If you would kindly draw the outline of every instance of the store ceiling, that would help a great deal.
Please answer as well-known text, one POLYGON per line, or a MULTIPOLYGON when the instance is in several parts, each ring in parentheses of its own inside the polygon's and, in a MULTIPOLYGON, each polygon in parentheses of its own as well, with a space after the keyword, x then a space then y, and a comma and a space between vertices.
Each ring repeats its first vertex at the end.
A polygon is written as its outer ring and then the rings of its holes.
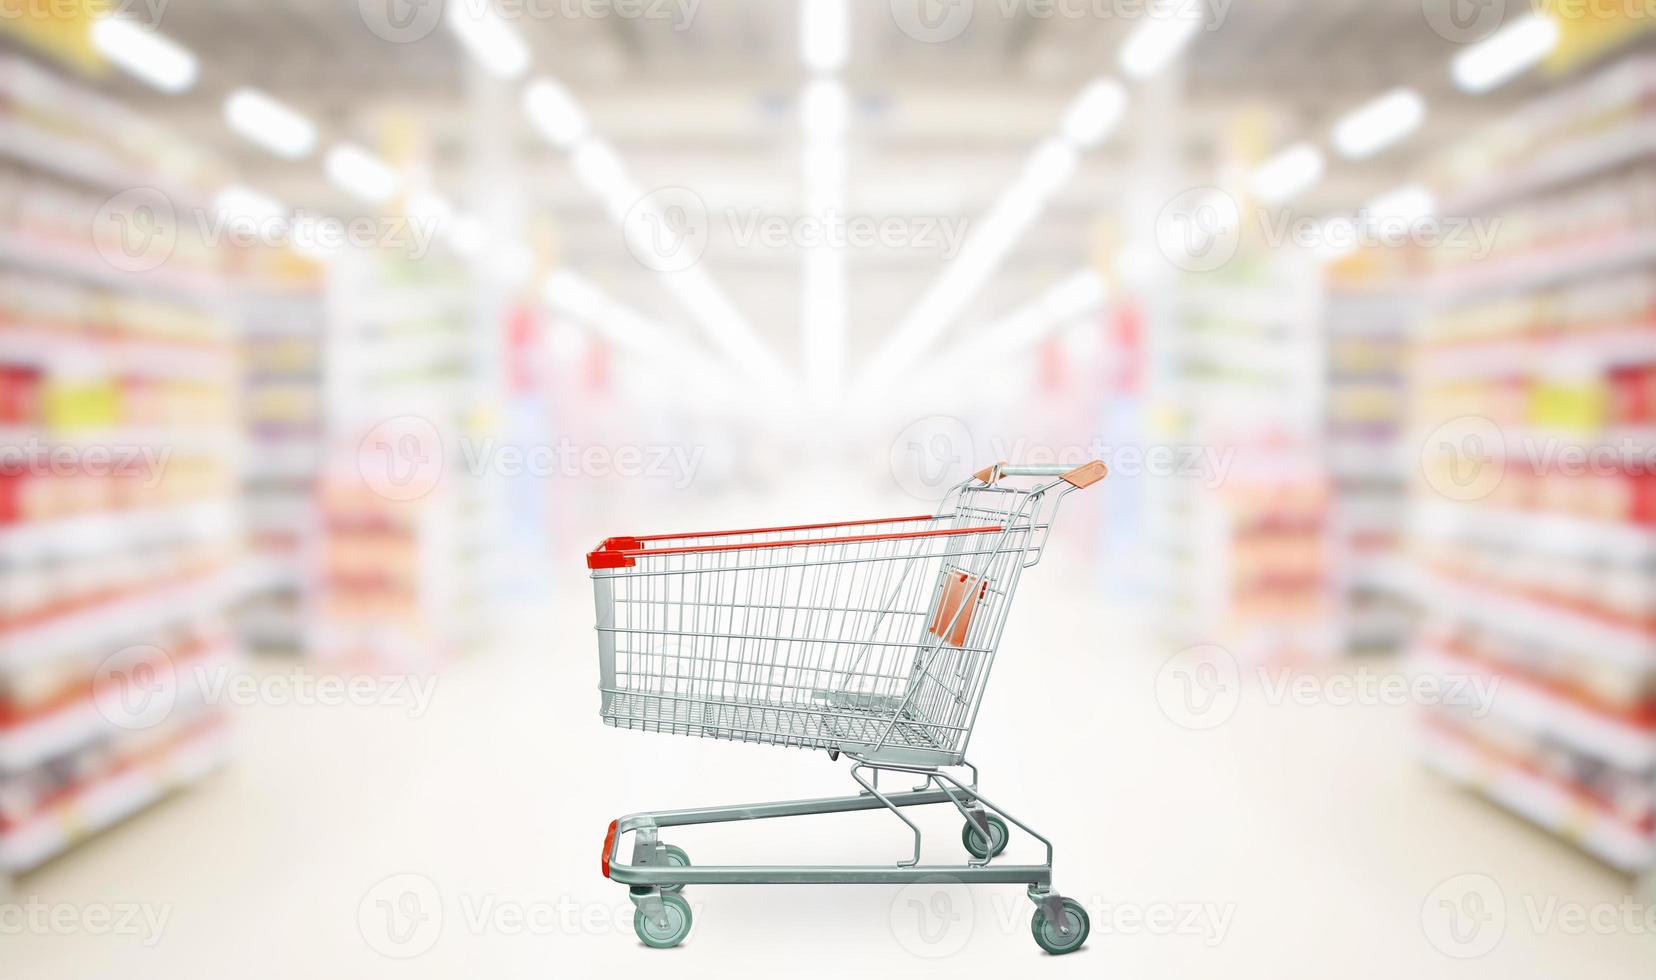
MULTIPOLYGON (((1334 162, 1319 188, 1294 204, 1311 212, 1350 208, 1403 179, 1421 153, 1523 92, 1523 84, 1477 101, 1453 91, 1447 65, 1460 46, 1434 33, 1418 0, 1207 0, 1208 25, 1186 52, 1183 80, 1164 72, 1156 94, 1134 89, 1135 113, 1105 145, 1092 153, 991 282, 977 307, 985 318, 1020 302, 1053 279, 1085 263, 1134 195, 1178 192, 1298 139, 1327 143, 1327 127, 1340 113, 1396 84, 1412 84, 1428 98, 1428 125, 1407 144, 1361 166, 1334 162)), ((202 57, 202 81, 183 97, 155 95, 124 79, 110 84, 232 160, 248 182, 294 205, 353 213, 355 206, 324 182, 319 161, 279 162, 237 141, 218 119, 223 95, 237 85, 255 84, 319 121, 325 141, 348 138, 384 148, 388 134, 418 133, 413 156, 447 195, 466 204, 476 188, 517 196, 562 259, 664 320, 684 322, 673 301, 629 255, 612 220, 572 177, 565 155, 538 142, 516 111, 516 86, 490 88, 442 25, 413 43, 389 43, 367 27, 386 0, 219 0, 166 5, 161 28, 202 57), (496 137, 515 164, 516 187, 480 176, 472 152, 479 134, 496 137)), ((636 0, 667 13, 656 19, 616 16, 626 6, 597 0, 509 0, 510 8, 537 14, 512 20, 534 48, 533 74, 551 75, 568 86, 644 188, 679 184, 699 191, 711 207, 793 214, 801 201, 797 96, 806 76, 797 52, 797 4, 767 0, 636 0), (681 3, 693 4, 694 18, 680 29, 681 3)), ((989 206, 1085 81, 1113 67, 1137 0, 976 0, 967 28, 947 43, 925 44, 900 30, 894 12, 910 0, 856 2, 850 62, 844 74, 855 103, 849 138, 850 213, 976 216, 989 206)), ((795 353, 799 255, 794 249, 740 249, 715 233, 706 263, 740 308, 791 358, 795 353)), ((853 362, 906 311, 942 267, 936 251, 909 248, 851 255, 853 362)), ((1525 10, 1529 0, 1491 0, 1525 10)))

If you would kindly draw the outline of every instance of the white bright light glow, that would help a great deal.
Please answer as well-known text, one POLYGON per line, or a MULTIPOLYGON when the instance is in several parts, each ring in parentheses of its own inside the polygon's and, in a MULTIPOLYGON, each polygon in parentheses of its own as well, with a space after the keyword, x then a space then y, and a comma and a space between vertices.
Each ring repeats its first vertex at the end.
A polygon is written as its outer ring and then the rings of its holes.
POLYGON ((530 65, 530 51, 520 34, 493 12, 485 2, 455 2, 447 4, 445 18, 451 30, 470 54, 485 70, 502 79, 511 80, 523 74, 530 65))
POLYGON ((249 88, 241 88, 232 92, 224 102, 224 114, 227 125, 242 137, 278 156, 290 160, 303 158, 314 150, 317 140, 317 128, 306 117, 263 92, 249 88))
POLYGON ((347 143, 334 146, 327 155, 324 166, 328 177, 337 187, 368 203, 379 204, 389 200, 399 189, 401 182, 399 175, 389 164, 357 145, 347 143))
POLYGON ((1255 195, 1264 203, 1279 204, 1287 201, 1315 185, 1324 173, 1324 161, 1322 153, 1313 144, 1302 142, 1284 149, 1263 163, 1253 174, 1251 183, 1255 195))
POLYGON ((800 0, 800 51, 803 62, 811 71, 825 73, 836 72, 844 66, 848 58, 850 42, 850 9, 848 0, 800 0))
POLYGON ((429 190, 424 190, 410 196, 405 207, 406 213, 414 220, 437 229, 447 229, 453 220, 455 212, 452 204, 444 196, 429 190))
POLYGON ((1028 159, 1020 182, 1038 196, 1044 198, 1056 192, 1072 175, 1078 163, 1079 155, 1074 146, 1058 139, 1049 139, 1040 144, 1028 159))
POLYGON ((289 239, 295 250, 316 262, 326 262, 340 254, 344 248, 343 235, 334 234, 338 227, 329 220, 313 214, 299 216, 291 224, 289 239))
POLYGON ((1312 256, 1319 262, 1326 264, 1336 261, 1354 252, 1358 246, 1358 232, 1352 218, 1341 216, 1330 218, 1322 222, 1317 237, 1317 243, 1312 256))
POLYGON ((228 216, 261 220, 285 216, 289 210, 283 203, 271 196, 243 185, 232 185, 222 189, 215 197, 214 204, 217 209, 228 216))
POLYGON ((502 280, 514 284, 520 283, 528 279, 534 270, 535 254, 529 247, 520 243, 512 243, 500 249, 494 265, 502 280))
POLYGON ((1366 204, 1364 210, 1371 220, 1391 219, 1411 221, 1436 213, 1437 205, 1435 196, 1426 186, 1416 183, 1401 186, 1376 197, 1366 204))
POLYGON ((973 335, 971 342, 950 358, 948 364, 940 373, 948 373, 954 366, 992 359, 1000 361, 1036 345, 1058 329, 1075 323, 1077 318, 1096 311, 1104 304, 1108 294, 1106 284, 1095 270, 1083 269, 1069 275, 1032 301, 1005 315, 973 335))
POLYGON ((570 166, 575 168, 575 177, 584 187, 605 200, 617 198, 628 182, 626 168, 608 143, 597 139, 584 139, 570 156, 570 166))
POLYGON ((183 92, 193 85, 199 74, 198 60, 190 51, 154 30, 148 29, 132 21, 112 16, 106 16, 94 21, 90 33, 91 43, 100 54, 124 70, 159 90, 172 94, 183 92))
POLYGON ((802 92, 800 108, 803 127, 809 140, 830 140, 842 138, 848 125, 849 111, 849 97, 845 86, 836 80, 820 79, 808 83, 802 92))
POLYGON ((1192 39, 1202 26, 1199 5, 1180 4, 1176 10, 1163 14, 1153 14, 1124 40, 1118 54, 1118 62, 1122 71, 1131 79, 1141 81, 1153 75, 1169 64, 1192 39))
POLYGON ((461 214, 455 217, 449 223, 448 241, 457 253, 463 256, 474 256, 480 253, 487 243, 487 235, 482 222, 474 216, 461 214))
POLYGON ((524 111, 538 132, 556 148, 567 150, 576 145, 586 134, 588 124, 580 105, 562 85, 549 79, 537 79, 525 89, 523 97, 524 111))
POLYGON ((1557 45, 1560 34, 1558 24, 1547 15, 1529 14, 1501 28, 1487 38, 1456 55, 1451 64, 1451 74, 1457 86, 1470 93, 1482 93, 1495 88, 1543 60, 1557 45))
POLYGON ((1061 128, 1066 139, 1079 148, 1090 148, 1103 141, 1121 120, 1127 105, 1126 89, 1113 79, 1101 78, 1091 82, 1072 100, 1063 117, 1061 128))
POLYGON ((1353 160, 1368 158, 1401 140, 1419 128, 1425 117, 1426 109, 1424 100, 1419 93, 1409 87, 1398 87, 1358 107, 1340 119, 1333 128, 1331 138, 1335 148, 1343 157, 1353 160))

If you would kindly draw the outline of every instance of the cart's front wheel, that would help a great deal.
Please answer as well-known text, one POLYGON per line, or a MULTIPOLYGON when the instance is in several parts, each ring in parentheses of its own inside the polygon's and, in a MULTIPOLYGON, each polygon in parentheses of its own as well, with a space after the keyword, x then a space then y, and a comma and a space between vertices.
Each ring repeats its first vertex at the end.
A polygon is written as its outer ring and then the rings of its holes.
POLYGON ((977 858, 982 859, 1001 854, 1006 848, 1009 838, 1009 831, 1005 822, 997 816, 987 815, 986 819, 989 832, 989 841, 986 846, 982 835, 970 820, 963 826, 962 841, 967 851, 977 858))
POLYGON ((1033 936, 1038 945, 1052 955, 1059 955, 1075 951, 1083 945, 1090 931, 1090 920, 1084 907, 1074 899, 1062 898, 1061 923, 1056 923, 1049 919, 1044 905, 1037 905, 1031 924, 1033 936))
POLYGON ((661 894, 660 899, 660 910, 653 916, 648 916, 642 908, 635 911, 635 930, 642 943, 654 948, 671 948, 680 944, 689 933, 692 922, 690 907, 684 898, 676 894, 661 894))
MULTIPOLYGON (((673 867, 688 867, 692 864, 685 850, 674 845, 664 845, 662 851, 667 865, 673 867)), ((666 893, 680 893, 684 887, 683 883, 662 886, 661 890, 666 893)))

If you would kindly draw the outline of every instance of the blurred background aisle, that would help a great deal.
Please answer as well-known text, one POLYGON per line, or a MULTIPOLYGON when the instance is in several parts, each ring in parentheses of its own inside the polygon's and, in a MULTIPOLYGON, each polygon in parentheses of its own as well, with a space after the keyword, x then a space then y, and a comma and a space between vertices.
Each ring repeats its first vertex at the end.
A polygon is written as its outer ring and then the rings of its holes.
MULTIPOLYGON (((771 0, 222 0, 0 0, 0 948, 23 977, 293 972, 323 961, 362 975, 535 974, 639 955, 624 894, 591 866, 599 828, 632 809, 842 790, 822 756, 610 733, 597 718, 587 551, 609 536, 933 511, 949 487, 991 462, 1108 463, 1111 477, 1073 505, 1014 613, 979 738, 990 792, 1044 812, 1096 938, 1065 970, 1248 975, 1648 976, 1656 939, 1656 49, 1656 8, 1639 0, 771 0)), ((670 967, 688 971, 1015 968, 1028 909, 994 894, 703 888, 708 913, 670 967)), ((849 860, 878 860, 894 829, 871 817, 864 833, 811 838, 849 860)), ((728 835, 732 855, 765 856, 776 841, 728 835)))

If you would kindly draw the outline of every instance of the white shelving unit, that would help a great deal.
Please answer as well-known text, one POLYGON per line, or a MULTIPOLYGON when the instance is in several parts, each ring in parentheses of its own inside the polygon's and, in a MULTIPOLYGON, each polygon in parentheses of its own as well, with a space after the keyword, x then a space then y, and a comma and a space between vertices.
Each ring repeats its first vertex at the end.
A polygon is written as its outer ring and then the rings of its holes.
POLYGON ((1160 324, 1150 323, 1150 410, 1166 419, 1158 438, 1213 446, 1233 453, 1224 484, 1216 488, 1174 480, 1147 500, 1147 583, 1170 636, 1178 643, 1221 643, 1242 659, 1320 659, 1333 651, 1326 602, 1327 528, 1324 473, 1316 457, 1325 387, 1317 270, 1292 255, 1234 259, 1224 270, 1184 277, 1160 324), (1291 499, 1297 517, 1273 513, 1268 498, 1291 499), (1307 525, 1303 505, 1319 516, 1307 525))
POLYGON ((507 538, 506 503, 501 481, 480 457, 499 415, 493 408, 501 352, 493 333, 503 327, 474 311, 466 269, 427 255, 417 272, 399 257, 353 254, 330 265, 327 318, 331 326, 324 349, 327 458, 313 573, 319 587, 309 644, 322 658, 427 665, 475 648, 490 634, 507 538), (442 459, 440 476, 411 500, 376 496, 362 471, 365 439, 380 426, 411 420, 435 441, 418 448, 442 459), (365 578, 353 574, 357 556, 386 552, 404 556, 406 575, 365 578))
POLYGON ((224 710, 179 685, 164 716, 140 727, 115 722, 101 698, 114 686, 143 683, 136 674, 101 671, 125 650, 159 648, 180 677, 186 666, 229 664, 241 655, 224 617, 242 587, 240 512, 235 503, 236 363, 233 328, 214 307, 226 294, 223 253, 188 239, 189 223, 180 221, 178 247, 170 261, 150 273, 122 273, 98 256, 91 217, 112 192, 136 186, 164 187, 180 206, 197 203, 196 183, 211 171, 210 163, 130 111, 22 58, 0 57, 0 220, 0 367, 9 390, 0 443, 65 452, 74 462, 67 471, 19 465, 0 475, 0 785, 0 884, 115 824, 173 789, 190 784, 229 757, 224 710), (94 451, 153 451, 160 462, 142 475, 93 467, 94 451), (131 159, 133 146, 168 146, 170 163, 131 159))
POLYGON ((1332 524, 1340 645, 1346 653, 1382 652, 1396 649, 1404 638, 1411 622, 1402 598, 1385 581, 1384 568, 1395 559, 1403 528, 1408 463, 1401 450, 1401 430, 1405 405, 1404 350, 1415 309, 1410 292, 1402 283, 1334 281, 1323 308, 1327 357, 1327 417, 1324 448, 1332 486, 1332 524))
POLYGON ((1638 399, 1623 397, 1624 371, 1656 370, 1656 320, 1636 297, 1639 281, 1656 275, 1656 217, 1643 202, 1656 178, 1655 62, 1635 58, 1551 95, 1445 154, 1445 179, 1463 178, 1471 190, 1444 195, 1451 213, 1504 219, 1491 258, 1477 263, 1447 255, 1432 279, 1413 361, 1415 446, 1424 446, 1424 470, 1413 488, 1408 529, 1413 568, 1407 579, 1425 616, 1412 656, 1421 670, 1499 678, 1495 702, 1485 718, 1444 707, 1427 712, 1426 764, 1623 871, 1649 873, 1656 858, 1656 632, 1648 616, 1656 606, 1656 516, 1645 512, 1641 476, 1623 469, 1573 480, 1534 452, 1537 446, 1610 453, 1656 446, 1654 419, 1639 417, 1638 399), (1472 415, 1486 418, 1501 431, 1487 451, 1502 463, 1501 479, 1484 494, 1439 493, 1432 479, 1455 460, 1435 455, 1423 436, 1448 420, 1472 415))

